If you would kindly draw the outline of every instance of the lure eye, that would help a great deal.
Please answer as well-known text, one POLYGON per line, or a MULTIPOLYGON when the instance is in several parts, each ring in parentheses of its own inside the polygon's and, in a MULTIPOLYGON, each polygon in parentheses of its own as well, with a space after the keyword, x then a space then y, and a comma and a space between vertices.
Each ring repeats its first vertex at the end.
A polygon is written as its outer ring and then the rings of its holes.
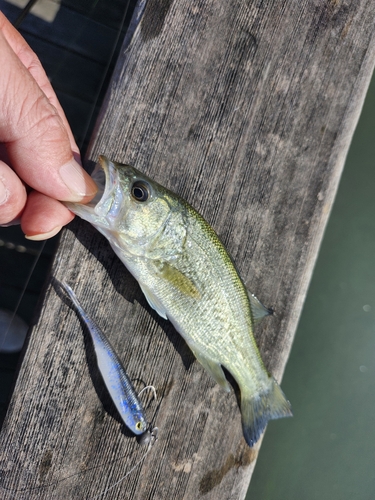
POLYGON ((136 201, 143 202, 147 201, 149 197, 150 193, 150 189, 148 185, 144 182, 140 181, 135 181, 131 189, 131 193, 133 197, 136 201))
POLYGON ((143 426, 141 421, 138 421, 136 424, 137 431, 138 430, 142 430, 142 428, 143 426))

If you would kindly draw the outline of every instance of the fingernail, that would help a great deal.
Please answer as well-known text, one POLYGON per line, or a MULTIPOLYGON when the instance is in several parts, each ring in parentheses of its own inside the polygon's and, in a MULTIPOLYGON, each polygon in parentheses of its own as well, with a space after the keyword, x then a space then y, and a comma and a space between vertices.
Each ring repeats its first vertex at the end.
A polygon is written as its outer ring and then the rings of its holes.
POLYGON ((61 230, 62 226, 59 226, 48 232, 34 235, 25 235, 25 238, 29 240, 35 241, 39 241, 48 239, 54 236, 61 230))
POLYGON ((2 180, 0 178, 0 205, 5 204, 9 197, 9 192, 2 180))
POLYGON ((9 222, 4 224, 0 224, 0 227, 8 227, 16 225, 20 225, 21 223, 21 219, 22 218, 18 217, 9 222))
POLYGON ((91 178, 73 158, 61 167, 59 172, 62 179, 65 184, 71 192, 72 196, 70 199, 64 201, 80 201, 86 197, 92 197, 96 194, 97 188, 94 182, 91 178))

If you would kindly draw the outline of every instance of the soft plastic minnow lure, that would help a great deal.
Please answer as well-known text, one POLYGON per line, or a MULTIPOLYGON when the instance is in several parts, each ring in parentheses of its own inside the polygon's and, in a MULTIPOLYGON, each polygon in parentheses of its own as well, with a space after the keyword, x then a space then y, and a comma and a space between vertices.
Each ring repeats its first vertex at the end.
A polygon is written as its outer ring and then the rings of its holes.
POLYGON ((67 292, 79 315, 86 325, 90 333, 93 343, 97 359, 98 367, 111 397, 125 425, 136 435, 143 435, 139 444, 147 444, 150 439, 150 433, 149 426, 146 419, 142 405, 129 378, 122 365, 120 360, 104 334, 94 321, 88 315, 81 305, 71 287, 63 281, 60 286, 67 292))

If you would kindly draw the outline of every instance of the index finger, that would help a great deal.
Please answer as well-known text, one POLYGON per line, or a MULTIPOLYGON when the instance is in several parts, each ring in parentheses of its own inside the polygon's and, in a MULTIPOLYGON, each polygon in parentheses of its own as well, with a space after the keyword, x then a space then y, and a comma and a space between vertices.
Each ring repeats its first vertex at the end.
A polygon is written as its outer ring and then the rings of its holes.
POLYGON ((49 80, 40 62, 40 60, 21 35, 12 25, 2 12, 0 12, 0 30, 15 54, 30 73, 47 98, 57 111, 63 123, 68 135, 72 151, 79 153, 79 149, 74 138, 64 112, 60 104, 49 80))
POLYGON ((36 190, 46 195, 59 200, 88 202, 95 194, 96 186, 90 177, 74 159, 71 142, 78 152, 63 112, 56 109, 41 89, 36 81, 14 52, 1 30, 0 31, 0 116, 0 142, 5 143, 11 165, 21 179, 36 190))

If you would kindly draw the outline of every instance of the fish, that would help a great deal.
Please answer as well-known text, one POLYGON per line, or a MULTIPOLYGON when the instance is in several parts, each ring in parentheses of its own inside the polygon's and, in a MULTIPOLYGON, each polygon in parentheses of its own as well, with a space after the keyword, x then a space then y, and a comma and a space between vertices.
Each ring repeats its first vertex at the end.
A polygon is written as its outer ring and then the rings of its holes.
POLYGON ((254 324, 270 313, 245 287, 230 256, 212 227, 188 202, 131 166, 113 161, 101 155, 91 176, 98 186, 98 192, 94 199, 87 204, 65 202, 66 206, 75 214, 90 223, 107 238, 113 250, 138 282, 150 306, 163 318, 168 319, 182 336, 199 362, 221 387, 228 393, 231 389, 222 367, 233 376, 239 387, 243 434, 247 444, 251 447, 258 441, 269 420, 292 416, 291 406, 277 382, 267 371, 261 358, 253 333, 254 324))
POLYGON ((60 286, 66 291, 77 311, 79 316, 86 326, 91 336, 97 360, 98 367, 104 382, 121 418, 126 426, 136 435, 141 436, 140 440, 140 444, 148 444, 151 438, 150 427, 147 421, 142 404, 137 395, 131 381, 126 372, 118 356, 114 350, 103 332, 82 307, 71 287, 66 282, 59 282, 60 286))

